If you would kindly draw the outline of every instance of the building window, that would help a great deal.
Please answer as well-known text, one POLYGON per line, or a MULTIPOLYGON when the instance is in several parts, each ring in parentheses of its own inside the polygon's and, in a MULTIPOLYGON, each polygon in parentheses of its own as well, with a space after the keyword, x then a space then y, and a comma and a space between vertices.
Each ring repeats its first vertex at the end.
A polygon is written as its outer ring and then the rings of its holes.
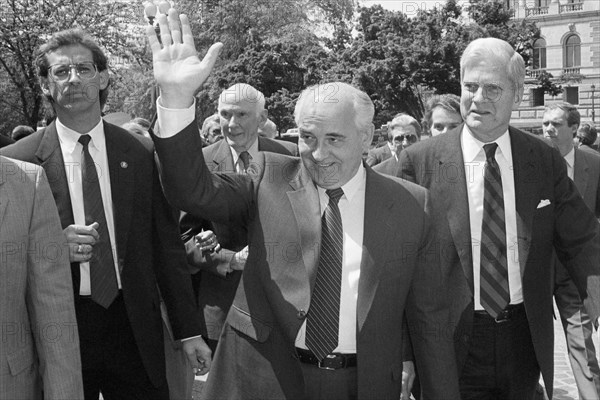
POLYGON ((543 88, 535 88, 530 90, 530 105, 531 107, 544 106, 544 92, 543 88))
POLYGON ((546 41, 541 38, 535 41, 533 45, 533 70, 542 69, 546 69, 546 41))
POLYGON ((564 101, 565 101, 573 105, 577 105, 579 104, 579 100, 578 87, 566 87, 564 93, 564 101))
POLYGON ((575 67, 579 67, 581 64, 581 42, 579 36, 575 35, 571 35, 565 40, 564 49, 564 57, 565 55, 564 64, 565 68, 575 67))
POLYGON ((550 0, 536 0, 535 3, 536 7, 548 7, 550 2, 550 0))

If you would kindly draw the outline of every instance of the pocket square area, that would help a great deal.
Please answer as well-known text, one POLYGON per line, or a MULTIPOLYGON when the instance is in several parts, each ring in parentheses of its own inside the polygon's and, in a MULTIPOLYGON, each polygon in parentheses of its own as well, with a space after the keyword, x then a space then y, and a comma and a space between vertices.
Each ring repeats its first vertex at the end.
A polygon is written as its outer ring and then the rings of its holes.
POLYGON ((549 200, 545 199, 544 199, 542 200, 541 200, 537 207, 537 209, 539 209, 547 206, 551 204, 549 200))

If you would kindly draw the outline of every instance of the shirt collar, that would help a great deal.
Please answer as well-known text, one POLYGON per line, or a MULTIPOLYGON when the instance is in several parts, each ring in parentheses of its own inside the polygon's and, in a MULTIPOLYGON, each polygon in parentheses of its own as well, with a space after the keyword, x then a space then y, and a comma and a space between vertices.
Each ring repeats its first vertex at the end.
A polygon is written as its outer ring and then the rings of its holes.
MULTIPOLYGON (((479 155, 482 154, 485 160, 485 152, 482 147, 487 143, 482 142, 474 137, 465 123, 461 135, 462 141, 464 163, 475 162, 479 155)), ((496 154, 502 154, 507 161, 508 165, 512 165, 512 157, 510 137, 507 129, 500 137, 493 142, 497 143, 498 147, 496 154)))
MULTIPOLYGON (((353 201, 354 198, 361 190, 364 191, 366 186, 366 175, 365 168, 361 162, 355 175, 345 184, 341 187, 344 193, 344 195, 349 202, 353 201)), ((321 199, 329 199, 326 193, 326 189, 319 187, 317 187, 321 199)), ((327 201, 324 203, 327 204, 327 201)))
MULTIPOLYGON (((253 143, 248 149, 247 152, 249 153, 250 157, 251 160, 256 158, 257 157, 259 152, 258 145, 258 136, 253 143)), ((230 147, 229 145, 233 160, 234 165, 236 165, 238 161, 239 157, 239 155, 234 149, 231 145, 230 147)))
POLYGON ((575 157, 575 153, 574 146, 564 157, 565 160, 569 167, 573 168, 574 167, 575 157))
MULTIPOLYGON (((57 118, 56 121, 56 128, 61 146, 67 153, 72 153, 78 143, 79 138, 82 134, 71 129, 66 126, 57 118)), ((105 147, 105 138, 103 128, 103 121, 101 118, 97 125, 92 128, 87 134, 91 135, 91 140, 89 146, 94 148, 99 151, 104 151, 105 147)))

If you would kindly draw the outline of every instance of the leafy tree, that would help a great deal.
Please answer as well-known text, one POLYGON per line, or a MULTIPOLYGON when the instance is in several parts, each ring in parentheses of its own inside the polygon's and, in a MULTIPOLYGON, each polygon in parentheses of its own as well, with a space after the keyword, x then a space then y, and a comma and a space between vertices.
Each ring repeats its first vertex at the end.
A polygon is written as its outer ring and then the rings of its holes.
POLYGON ((126 59, 132 60, 142 56, 145 47, 140 48, 130 27, 140 23, 140 11, 137 5, 127 2, 92 0, 83 2, 75 0, 8 0, 3 2, 3 11, 0 17, 0 78, 3 82, 0 86, 0 111, 5 116, 0 123, 0 131, 7 132, 15 125, 24 123, 35 127, 44 114, 42 93, 39 86, 34 63, 35 50, 54 32, 74 27, 81 27, 95 37, 100 45, 110 54, 113 68, 119 68, 114 64, 126 59))

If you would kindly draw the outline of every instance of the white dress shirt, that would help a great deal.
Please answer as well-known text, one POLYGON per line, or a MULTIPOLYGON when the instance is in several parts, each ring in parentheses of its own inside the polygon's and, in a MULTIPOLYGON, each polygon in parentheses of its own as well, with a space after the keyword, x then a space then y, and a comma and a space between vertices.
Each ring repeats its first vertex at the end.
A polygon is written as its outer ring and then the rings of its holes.
POLYGON ((575 156, 575 152, 574 147, 573 147, 570 152, 565 155, 564 158, 566 162, 567 167, 568 177, 572 180, 574 180, 574 170, 575 156))
MULTIPOLYGON (((333 352, 356 354, 357 303, 364 228, 364 218, 366 179, 365 169, 361 164, 355 176, 342 187, 344 194, 338 202, 342 221, 343 233, 343 250, 339 329, 338 334, 338 346, 333 352)), ((305 342, 306 324, 305 319, 296 339, 296 347, 307 349, 305 342)), ((322 188, 318 188, 320 203, 321 215, 323 215, 330 199, 322 188)))
MULTIPOLYGON (((239 159, 239 155, 233 147, 229 146, 232 156, 234 165, 236 169, 236 172, 241 173, 245 173, 243 164, 242 160, 239 159)), ((252 160, 255 159, 259 152, 258 145, 258 138, 257 136, 253 143, 247 151, 249 155, 250 164, 252 164, 252 160)))
MULTIPOLYGON (((78 141, 81 134, 65 126, 57 118, 56 127, 62 153, 72 207, 75 225, 86 225, 85 218, 81 171, 83 147, 78 141)), ((102 120, 88 133, 91 138, 88 146, 89 152, 94 161, 99 179, 102 198, 112 250, 118 286, 121 290, 121 284, 118 265, 118 257, 116 249, 112 197, 105 139, 102 120)), ((90 270, 90 262, 81 262, 80 267, 80 295, 91 295, 90 270)))
MULTIPOLYGON (((474 300, 475 310, 484 310, 480 302, 480 246, 483 216, 484 182, 484 168, 486 160, 485 152, 483 148, 484 143, 473 137, 465 124, 461 136, 461 144, 464 162, 467 187, 470 224, 472 243, 473 272, 474 284, 474 300)), ((496 162, 499 166, 501 174, 503 191, 505 214, 508 274, 510 297, 510 304, 517 304, 523 302, 522 285, 518 254, 518 240, 514 176, 510 137, 508 130, 494 142, 498 144, 495 155, 496 162)))

